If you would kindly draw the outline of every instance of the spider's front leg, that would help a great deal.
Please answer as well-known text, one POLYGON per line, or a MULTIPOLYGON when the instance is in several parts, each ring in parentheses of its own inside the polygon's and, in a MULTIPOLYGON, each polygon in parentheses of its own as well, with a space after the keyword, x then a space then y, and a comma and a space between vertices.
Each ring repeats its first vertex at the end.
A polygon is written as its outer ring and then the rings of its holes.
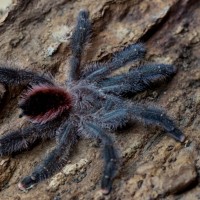
POLYGON ((36 167, 30 176, 25 177, 18 185, 19 189, 26 191, 31 188, 36 184, 41 181, 50 177, 67 163, 69 154, 72 147, 76 141, 76 136, 73 130, 74 130, 73 126, 68 123, 63 126, 61 131, 59 132, 58 139, 58 146, 53 149, 47 156, 40 165, 36 166, 36 167))
POLYGON ((101 87, 101 90, 106 93, 111 93, 117 95, 125 94, 130 92, 133 94, 144 91, 151 88, 152 86, 157 85, 170 79, 174 76, 176 72, 176 68, 174 66, 165 64, 153 64, 149 65, 145 65, 138 68, 130 71, 130 72, 115 76, 107 78, 103 80, 99 83, 99 87, 101 87))
POLYGON ((106 134, 100 128, 95 125, 90 123, 86 123, 85 126, 86 131, 90 134, 90 136, 94 138, 98 138, 102 141, 103 145, 103 157, 105 162, 104 165, 104 170, 102 179, 101 184, 101 186, 103 194, 109 194, 112 188, 112 182, 117 170, 117 166, 118 156, 116 151, 114 147, 114 144, 111 138, 106 134))
POLYGON ((114 71, 120 68, 129 63, 140 59, 145 55, 146 51, 143 45, 139 43, 137 44, 132 44, 126 47, 122 50, 116 53, 115 54, 110 61, 109 61, 105 63, 93 63, 88 65, 86 70, 84 70, 82 74, 82 78, 85 79, 92 81, 98 82, 104 79, 105 79, 105 77, 109 75, 114 71))
POLYGON ((165 130, 168 135, 169 135, 176 140, 180 142, 184 142, 185 140, 185 135, 179 130, 171 119, 167 116, 165 112, 157 108, 150 107, 146 107, 142 105, 133 105, 129 107, 129 112, 132 118, 135 119, 136 119, 145 123, 159 126, 165 130))
POLYGON ((111 111, 107 113, 102 117, 101 122, 105 128, 110 128, 114 130, 115 130, 119 127, 125 125, 128 121, 137 120, 144 123, 160 126, 162 128, 166 131, 166 133, 176 140, 180 142, 184 142, 185 138, 185 135, 178 129, 174 123, 165 113, 165 112, 157 108, 151 107, 145 107, 147 106, 136 104, 138 105, 130 105, 126 107, 128 108, 121 108, 111 111))

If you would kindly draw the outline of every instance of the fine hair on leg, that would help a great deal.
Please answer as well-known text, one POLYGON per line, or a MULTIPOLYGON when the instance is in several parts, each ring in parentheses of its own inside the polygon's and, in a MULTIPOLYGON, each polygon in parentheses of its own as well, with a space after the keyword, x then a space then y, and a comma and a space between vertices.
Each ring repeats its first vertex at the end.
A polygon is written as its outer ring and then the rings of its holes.
POLYGON ((0 138, 0 155, 2 156, 9 155, 16 152, 25 150, 36 141, 39 140, 43 140, 50 139, 54 138, 56 134, 56 130, 59 126, 61 123, 60 119, 56 119, 52 121, 45 124, 33 124, 30 126, 23 129, 16 130, 4 135, 0 138))
POLYGON ((126 47, 122 50, 116 53, 115 54, 110 61, 107 62, 103 64, 101 63, 97 63, 93 65, 89 66, 85 73, 81 76, 88 80, 97 82, 101 80, 111 73, 115 70, 116 70, 131 62, 135 61, 142 58, 145 54, 146 51, 143 45, 139 43, 137 44, 132 44, 126 47))
POLYGON ((153 64, 149 65, 146 65, 130 71, 121 75, 119 75, 107 78, 103 80, 98 84, 102 91, 106 93, 111 93, 117 95, 122 95, 128 93, 136 94, 139 92, 141 92, 151 88, 157 84, 164 82, 168 80, 174 76, 176 72, 176 68, 174 66, 165 64, 153 64))
POLYGON ((185 140, 185 136, 184 135, 176 126, 172 120, 167 116, 165 112, 157 108, 153 107, 146 107, 142 105, 131 105, 129 108, 131 114, 133 119, 138 119, 138 120, 148 124, 156 125, 161 127, 165 130, 167 134, 176 140, 180 142, 182 142, 185 140))
POLYGON ((11 68, 7 66, 3 65, 4 66, 0 66, 0 82, 7 85, 19 85, 36 84, 46 84, 53 85, 53 81, 48 78, 49 77, 42 76, 36 73, 30 71, 22 70, 15 68, 11 68))
POLYGON ((37 166, 36 167, 33 171, 31 175, 24 178, 19 184, 19 188, 23 190, 31 189, 30 188, 34 185, 39 182, 50 177, 56 172, 62 168, 67 162, 68 161, 68 157, 72 148, 76 142, 77 138, 75 137, 78 137, 74 134, 74 130, 73 126, 68 123, 65 123, 60 130, 62 131, 58 134, 63 136, 57 136, 61 139, 58 140, 58 144, 47 156, 43 161, 42 163, 37 166))
POLYGON ((112 187, 112 182, 117 170, 118 160, 118 156, 116 151, 114 147, 114 144, 111 138, 111 137, 104 133, 104 131, 100 128, 94 124, 90 123, 86 123, 84 126, 87 132, 89 132, 90 136, 94 138, 98 138, 102 141, 103 149, 104 168, 103 175, 101 182, 102 193, 107 194, 111 191, 112 187))
POLYGON ((81 61, 82 51, 83 53, 84 46, 89 39, 89 38, 91 31, 91 24, 89 20, 89 15, 88 11, 84 10, 81 10, 79 14, 77 20, 77 24, 73 33, 72 36, 70 45, 72 50, 72 54, 70 62, 70 64, 69 81, 78 80, 79 78, 79 69, 81 61))

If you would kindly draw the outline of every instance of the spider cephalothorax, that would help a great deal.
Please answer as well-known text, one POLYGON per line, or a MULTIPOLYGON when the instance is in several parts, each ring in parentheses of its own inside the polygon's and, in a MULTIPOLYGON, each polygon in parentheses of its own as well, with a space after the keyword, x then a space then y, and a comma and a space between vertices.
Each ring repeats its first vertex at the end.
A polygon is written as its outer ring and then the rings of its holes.
POLYGON ((111 191, 112 181, 117 171, 119 157, 115 149, 114 142, 108 133, 113 132, 118 128, 123 127, 127 122, 135 120, 159 126, 165 130, 170 136, 183 143, 185 137, 181 131, 177 128, 172 120, 166 115, 164 111, 155 107, 146 106, 138 103, 132 103, 125 98, 124 94, 136 94, 170 78, 177 72, 175 66, 164 64, 154 64, 146 65, 133 69, 126 73, 112 76, 112 72, 116 70, 130 62, 143 58, 146 51, 142 44, 131 44, 115 54, 108 62, 100 63, 90 63, 84 68, 80 69, 81 58, 84 46, 88 42, 91 31, 91 25, 88 12, 83 10, 79 13, 76 26, 71 39, 71 45, 72 53, 69 76, 65 87, 61 87, 55 84, 51 78, 45 76, 41 76, 33 72, 0 66, 0 82, 6 85, 27 85, 29 88, 22 96, 18 106, 23 110, 21 116, 25 116, 33 123, 29 126, 21 130, 14 131, 0 137, 0 155, 9 155, 15 152, 25 150, 37 140, 51 138, 56 138, 57 144, 55 148, 49 153, 42 163, 35 168, 31 175, 24 178, 19 184, 19 189, 26 190, 43 180, 50 177, 67 163, 70 151, 78 139, 78 136, 85 136, 101 140, 105 162, 101 186, 103 193, 107 194, 111 191))

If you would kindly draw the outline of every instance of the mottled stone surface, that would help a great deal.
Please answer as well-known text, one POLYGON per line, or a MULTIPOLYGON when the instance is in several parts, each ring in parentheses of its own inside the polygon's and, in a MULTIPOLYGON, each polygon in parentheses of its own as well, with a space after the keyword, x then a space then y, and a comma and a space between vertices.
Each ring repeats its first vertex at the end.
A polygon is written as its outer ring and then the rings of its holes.
MULTIPOLYGON (((0 180, 1 194, 0 199, 13 200, 25 200, 94 199, 98 200, 103 199, 146 199, 200 199, 199 175, 200 171, 200 156, 199 152, 200 144, 200 23, 200 2, 193 0, 156 0, 152 1, 124 0, 117 1, 111 0, 94 1, 96 0, 74 1, 59 0, 55 1, 43 0, 15 0, 8 10, 0 14, 0 59, 2 63, 17 64, 22 68, 44 73, 51 73, 59 83, 63 83, 66 77, 70 53, 69 40, 73 29, 76 16, 80 9, 85 8, 89 9, 94 31, 91 44, 84 58, 84 62, 95 60, 103 61, 111 57, 113 53, 128 44, 139 41, 144 42, 149 50, 146 56, 146 62, 153 62, 172 63, 178 67, 178 73, 169 84, 137 95, 134 99, 143 103, 148 102, 161 106, 173 117, 177 124, 183 131, 188 139, 183 145, 166 136, 160 129, 153 127, 144 127, 138 124, 116 135, 116 144, 121 152, 121 168, 113 184, 113 191, 107 196, 102 196, 99 190, 103 163, 101 159, 100 148, 90 140, 80 140, 70 159, 69 165, 53 177, 39 184, 27 193, 23 193, 17 189, 17 184, 22 177, 30 173, 34 167, 55 144, 54 142, 46 142, 41 144, 29 151, 10 157, 0 158, 0 180)), ((13 88, 5 88, 0 85, 0 96, 4 99, 1 103, 0 124, 0 134, 2 135, 11 130, 22 127, 26 124, 25 119, 18 119, 19 111, 17 106, 20 90, 13 88)))

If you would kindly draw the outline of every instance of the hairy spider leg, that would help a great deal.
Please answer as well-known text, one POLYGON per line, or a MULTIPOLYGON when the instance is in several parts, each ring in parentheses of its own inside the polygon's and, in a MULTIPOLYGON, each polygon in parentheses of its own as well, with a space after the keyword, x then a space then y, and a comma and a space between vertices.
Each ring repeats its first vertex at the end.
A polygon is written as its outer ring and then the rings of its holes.
POLYGON ((0 82, 7 85, 18 85, 35 84, 46 84, 53 85, 53 82, 47 77, 41 76, 36 73, 24 70, 16 69, 9 68, 5 66, 0 66, 0 82))
POLYGON ((105 63, 104 64, 100 63, 89 64, 86 70, 83 72, 82 77, 87 80, 92 81, 98 82, 99 81, 106 77, 108 75, 115 70, 120 69, 118 68, 122 67, 130 62, 136 61, 137 60, 143 58, 146 52, 146 51, 143 44, 139 43, 137 44, 133 44, 129 45, 122 50, 116 53, 115 54, 111 60, 105 63))
POLYGON ((158 127, 159 126, 165 130, 167 134, 176 140, 180 142, 184 142, 185 138, 184 134, 179 130, 171 119, 167 116, 165 112, 157 108, 149 107, 145 107, 141 105, 137 104, 139 105, 132 105, 129 107, 129 111, 133 118, 143 121, 145 123, 154 125, 155 123, 158 127))
POLYGON ((111 130, 116 130, 116 129, 121 127, 127 124, 127 123, 130 119, 130 115, 129 114, 128 109, 124 108, 120 109, 116 109, 109 112, 108 112, 102 116, 101 121, 101 125, 102 123, 103 128, 107 128, 111 130))
POLYGON ((2 136, 0 139, 0 155, 2 156, 9 155, 16 152, 25 150, 33 144, 39 139, 43 139, 42 140, 54 138, 56 134, 56 130, 59 126, 61 124, 60 120, 56 119, 53 123, 52 121, 50 122, 42 125, 40 124, 35 124, 29 127, 25 128, 21 130, 14 131, 2 136))
POLYGON ((104 133, 102 129, 94 124, 90 123, 85 123, 84 128, 85 126, 85 130, 92 136, 90 137, 99 138, 102 142, 103 146, 103 150, 104 164, 103 178, 102 176, 101 185, 102 191, 104 194, 108 194, 111 191, 112 187, 112 182, 117 170, 118 160, 118 156, 116 151, 114 147, 114 144, 112 140, 108 135, 104 133))
POLYGON ((125 94, 131 92, 131 94, 136 94, 136 93, 144 91, 151 88, 151 87, 156 85, 156 84, 164 82, 168 80, 174 76, 176 72, 176 68, 172 65, 162 64, 152 64, 150 65, 146 65, 139 67, 121 75, 114 76, 109 78, 107 78, 101 81, 98 85, 104 93, 111 93, 117 95, 125 94))
POLYGON ((157 108, 151 107, 147 107, 143 105, 139 104, 135 105, 130 105, 126 107, 128 108, 118 109, 114 110, 105 114, 102 119, 102 124, 106 127, 104 128, 110 127, 114 130, 115 130, 121 125, 123 125, 130 120, 137 120, 143 123, 149 124, 156 125, 164 129, 169 136, 180 142, 184 142, 185 138, 184 134, 178 129, 172 120, 168 117, 164 111, 157 108))
POLYGON ((91 24, 89 20, 89 15, 88 11, 84 10, 82 10, 81 12, 80 10, 77 20, 77 24, 73 33, 72 36, 70 45, 72 50, 72 54, 70 62, 70 70, 68 79, 69 81, 78 80, 79 78, 79 69, 81 61, 82 51, 83 53, 84 46, 89 39, 90 38, 91 28, 91 24))
POLYGON ((77 140, 76 136, 74 133, 74 129, 72 125, 68 123, 65 123, 62 127, 62 129, 59 134, 58 139, 59 137, 58 144, 47 156, 43 161, 42 163, 37 166, 36 167, 33 171, 31 175, 24 178, 18 185, 19 189, 26 191, 27 190, 32 188, 35 184, 52 176, 55 172, 59 171, 62 167, 66 165, 69 157, 70 151, 76 142, 77 140))

